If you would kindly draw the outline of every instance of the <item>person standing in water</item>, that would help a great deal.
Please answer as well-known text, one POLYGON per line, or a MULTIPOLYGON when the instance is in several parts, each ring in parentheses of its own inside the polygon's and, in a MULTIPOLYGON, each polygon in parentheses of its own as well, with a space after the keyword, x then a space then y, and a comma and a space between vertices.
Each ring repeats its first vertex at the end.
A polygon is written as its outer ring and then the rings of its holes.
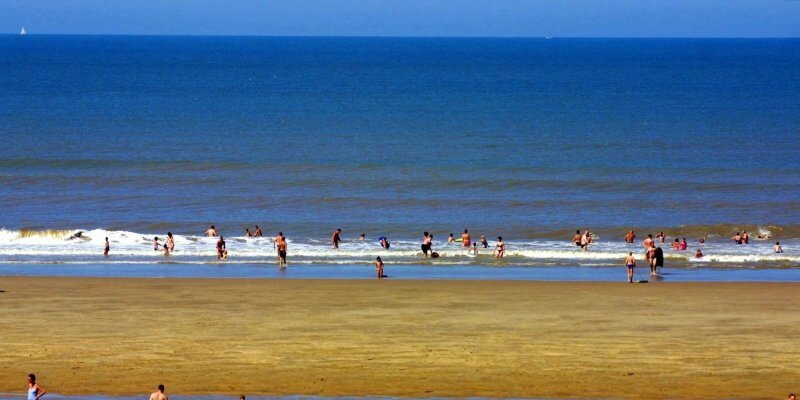
POLYGON ((783 250, 780 244, 780 242, 776 242, 773 248, 775 254, 776 253, 783 253, 783 250))
POLYGON ((288 247, 286 239, 281 232, 280 236, 280 240, 276 244, 278 255, 279 261, 279 265, 282 269, 286 267, 287 247, 288 247))
POLYGON ((165 388, 163 384, 159 384, 157 388, 157 391, 151 394, 149 400, 168 400, 168 396, 165 393, 165 388))
POLYGON ((659 242, 663 244, 664 243, 666 238, 666 237, 662 230, 656 237, 658 240, 659 238, 659 242))
POLYGON ((107 257, 109 256, 110 246, 109 240, 108 237, 105 237, 104 250, 103 256, 107 257))
POLYGON ((581 237, 580 242, 580 246, 584 251, 588 251, 589 250, 589 246, 591 243, 591 239, 590 232, 587 230, 581 237))
POLYGON ((421 249, 423 253, 423 256, 427 258, 428 254, 431 250, 431 243, 432 239, 427 231, 426 231, 422 234, 424 235, 421 244, 421 249))
POLYGON ((374 263, 374 264, 376 268, 377 278, 381 280, 384 276, 384 264, 381 258, 382 257, 377 257, 375 262, 374 263))
POLYGON ((645 249, 649 249, 650 247, 654 247, 654 242, 652 234, 648 234, 646 239, 642 242, 642 244, 645 249))
POLYGON ((484 249, 487 248, 488 248, 489 245, 487 239, 486 241, 486 237, 483 235, 481 235, 480 238, 480 242, 484 249))
MULTIPOLYGON (((278 232, 278 234, 273 240, 273 245, 274 249, 277 249, 277 244, 280 242, 285 240, 285 239, 282 232, 278 232)), ((277 253, 279 260, 280 258, 280 253, 279 252, 277 253)))
POLYGON ((628 255, 625 260, 625 264, 627 268, 627 275, 628 283, 633 283, 634 270, 636 266, 636 262, 632 252, 629 252, 628 255))
POLYGON ((261 237, 263 236, 263 232, 262 231, 258 225, 255 225, 255 230, 253 236, 256 237, 261 237))
POLYGON ((476 242, 472 244, 472 246, 469 251, 468 254, 472 256, 478 256, 478 246, 477 242, 476 242))
POLYGON ((658 275, 659 267, 663 269, 664 263, 664 256, 663 251, 660 247, 656 247, 653 253, 652 265, 651 274, 654 275, 658 275))
POLYGON ((158 251, 160 246, 159 242, 159 238, 158 237, 154 237, 154 251, 158 251))
POLYGON ((339 227, 337 230, 333 232, 332 237, 332 242, 334 250, 339 248, 339 243, 341 243, 341 233, 342 231, 339 227))
POLYGON ((171 232, 168 232, 167 235, 166 245, 168 248, 169 252, 173 252, 175 247, 174 238, 171 232))
POLYGON ((27 400, 38 400, 48 392, 36 382, 36 378, 35 374, 31 373, 27 376, 28 383, 27 396, 27 400))
POLYGON ((471 237, 467 229, 464 229, 464 233, 461 235, 462 245, 465 249, 468 249, 471 245, 471 237))
POLYGON ((249 228, 245 228, 244 231, 244 236, 247 237, 251 237, 253 236, 251 232, 250 233, 249 228))
POLYGON ((211 225, 210 228, 205 231, 205 236, 210 237, 216 237, 217 235, 217 231, 215 227, 215 225, 211 225))
POLYGON ((220 236, 219 239, 216 244, 217 257, 219 261, 220 260, 227 259, 227 253, 226 244, 224 240, 224 237, 220 236))
POLYGON ((503 240, 502 236, 497 236, 497 241, 495 247, 495 257, 499 259, 504 257, 505 253, 505 244, 503 240))
POLYGON ((581 246, 582 238, 582 236, 580 230, 577 230, 575 235, 573 236, 572 241, 576 246, 581 246))
POLYGON ((731 239, 735 244, 740 245, 743 243, 742 239, 742 235, 738 232, 737 231, 735 235, 731 237, 731 239))
POLYGON ((749 244, 749 240, 750 236, 749 235, 746 231, 743 231, 742 238, 743 245, 744 244, 749 244))
POLYGON ((628 243, 633 243, 636 237, 636 236, 633 230, 629 230, 625 237, 625 242, 628 243))

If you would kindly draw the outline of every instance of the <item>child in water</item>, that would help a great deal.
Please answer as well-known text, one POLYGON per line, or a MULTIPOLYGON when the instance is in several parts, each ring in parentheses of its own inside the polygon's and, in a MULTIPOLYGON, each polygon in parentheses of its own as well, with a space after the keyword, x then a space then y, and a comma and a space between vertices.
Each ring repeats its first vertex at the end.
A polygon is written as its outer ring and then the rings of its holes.
POLYGON ((695 257, 697 259, 703 258, 704 256, 701 250, 699 248, 696 252, 695 257))
POLYGON ((375 262, 374 263, 374 264, 376 268, 377 278, 381 280, 384 276, 384 264, 381 258, 382 257, 377 257, 375 262))
POLYGON ((478 255, 478 251, 477 242, 474 242, 468 253, 468 254, 472 256, 476 256, 478 255))

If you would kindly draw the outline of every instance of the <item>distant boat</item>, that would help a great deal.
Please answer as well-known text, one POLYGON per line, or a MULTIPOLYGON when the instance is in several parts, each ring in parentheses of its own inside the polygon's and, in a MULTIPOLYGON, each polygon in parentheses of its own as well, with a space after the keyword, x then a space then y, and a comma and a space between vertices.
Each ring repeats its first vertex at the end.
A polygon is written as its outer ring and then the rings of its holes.
POLYGON ((548 39, 552 39, 552 37, 550 36, 546 36, 543 38, 550 40, 548 39))
POLYGON ((20 35, 26 35, 27 33, 25 27, 22 27, 20 33, 20 35))

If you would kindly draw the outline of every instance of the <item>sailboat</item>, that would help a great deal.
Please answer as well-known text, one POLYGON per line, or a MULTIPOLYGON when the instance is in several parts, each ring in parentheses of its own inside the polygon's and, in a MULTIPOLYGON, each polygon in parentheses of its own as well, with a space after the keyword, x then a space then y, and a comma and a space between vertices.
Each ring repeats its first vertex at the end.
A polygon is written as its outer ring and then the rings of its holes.
POLYGON ((26 35, 27 33, 25 27, 22 27, 20 33, 20 35, 26 35))

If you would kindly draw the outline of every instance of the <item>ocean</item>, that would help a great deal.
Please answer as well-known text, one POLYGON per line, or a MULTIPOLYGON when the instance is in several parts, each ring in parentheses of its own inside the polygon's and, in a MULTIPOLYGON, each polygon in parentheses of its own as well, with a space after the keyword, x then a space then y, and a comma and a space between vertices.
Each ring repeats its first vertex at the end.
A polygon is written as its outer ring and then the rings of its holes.
POLYGON ((0 35, 0 221, 0 264, 17 272, 51 263, 74 265, 116 263, 123 265, 163 263, 166 257, 152 250, 152 237, 175 233, 177 250, 168 260, 178 264, 214 263, 214 241, 201 235, 213 223, 227 239, 232 262, 275 263, 271 241, 243 237, 243 228, 259 225, 268 237, 281 230, 289 239, 289 265, 364 265, 380 254, 388 263, 419 265, 422 231, 433 232, 443 266, 599 267, 620 265, 627 251, 641 252, 640 240, 648 233, 666 233, 667 262, 676 267, 783 269, 800 267, 800 39, 577 39, 193 37, 0 35), (443 243, 447 235, 465 230, 490 241, 502 234, 508 246, 508 258, 498 262, 484 249, 478 257, 467 257, 461 246, 443 243), (586 253, 569 243, 575 229, 594 231, 596 244, 586 253), (749 245, 735 246, 727 238, 744 229, 755 239, 749 245), (329 248, 330 234, 341 227, 344 241, 339 251, 329 248), (689 250, 675 253, 667 243, 686 236, 689 250), (629 246, 621 240, 629 228, 637 231, 637 243, 629 246), (104 236, 111 239, 111 258, 101 258, 104 236), (379 247, 377 237, 386 235, 394 245, 388 251, 379 247), (774 255, 771 245, 780 240, 786 253, 774 255), (699 248, 707 255, 701 262, 691 258, 699 248), (80 230, 85 238, 67 239, 80 230), (354 240, 365 232, 367 241, 354 240))

